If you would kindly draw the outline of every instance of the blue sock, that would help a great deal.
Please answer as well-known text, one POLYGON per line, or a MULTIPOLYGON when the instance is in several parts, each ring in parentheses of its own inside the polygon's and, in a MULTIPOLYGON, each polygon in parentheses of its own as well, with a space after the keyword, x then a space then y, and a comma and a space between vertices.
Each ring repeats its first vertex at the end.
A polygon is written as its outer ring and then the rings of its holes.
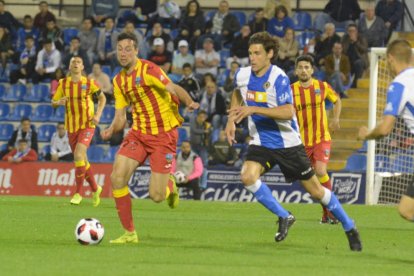
POLYGON ((355 227, 354 222, 351 220, 342 207, 336 196, 332 193, 331 194, 330 199, 328 204, 326 206, 329 211, 342 223, 342 226, 345 231, 348 231, 355 227))
POLYGON ((245 187, 252 192, 253 192, 257 200, 270 211, 280 217, 285 218, 289 216, 289 214, 272 195, 271 191, 265 183, 263 183, 259 180, 257 180, 255 184, 251 186, 253 186, 260 187, 255 191, 253 191, 249 186, 245 187))

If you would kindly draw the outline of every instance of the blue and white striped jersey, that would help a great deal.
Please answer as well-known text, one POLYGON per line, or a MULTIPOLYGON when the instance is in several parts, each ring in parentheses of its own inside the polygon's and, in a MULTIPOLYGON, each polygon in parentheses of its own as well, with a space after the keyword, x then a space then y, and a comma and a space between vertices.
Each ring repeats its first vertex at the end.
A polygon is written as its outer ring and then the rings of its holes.
MULTIPOLYGON (((272 108, 288 104, 293 104, 292 91, 291 91, 289 78, 286 75, 279 67, 272 65, 262 77, 257 77, 252 71, 250 66, 242 68, 237 72, 235 79, 236 88, 240 90, 245 105, 250 106, 255 106, 272 108)), ((254 114, 248 117, 249 134, 253 138, 249 144, 263 146, 272 149, 277 149, 288 148, 300 145, 302 143, 300 137, 299 128, 295 117, 291 120, 276 120, 260 115, 254 114)))
POLYGON ((401 117, 405 121, 406 125, 412 134, 414 134, 414 68, 407 68, 406 70, 402 71, 399 75, 395 77, 393 81, 390 85, 387 92, 387 104, 384 111, 384 115, 392 115, 396 117, 401 117))

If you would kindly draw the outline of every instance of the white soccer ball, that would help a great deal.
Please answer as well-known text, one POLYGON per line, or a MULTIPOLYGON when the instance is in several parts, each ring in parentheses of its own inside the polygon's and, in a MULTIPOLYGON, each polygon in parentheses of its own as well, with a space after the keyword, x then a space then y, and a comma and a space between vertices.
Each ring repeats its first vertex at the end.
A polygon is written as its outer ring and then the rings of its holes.
POLYGON ((104 236, 104 228, 102 224, 97 219, 93 218, 84 218, 80 220, 75 229, 75 236, 77 240, 77 241, 83 245, 92 245, 99 244, 102 240, 104 236))
POLYGON ((176 183, 179 184, 183 183, 185 180, 186 175, 181 171, 176 171, 174 174, 175 180, 176 178, 176 183))

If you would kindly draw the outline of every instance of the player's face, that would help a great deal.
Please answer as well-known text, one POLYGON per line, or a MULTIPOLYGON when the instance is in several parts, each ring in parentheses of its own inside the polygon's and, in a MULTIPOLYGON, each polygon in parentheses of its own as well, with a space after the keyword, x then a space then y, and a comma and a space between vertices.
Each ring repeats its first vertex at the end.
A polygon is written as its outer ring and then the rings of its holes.
POLYGON ((267 54, 262 44, 251 44, 249 48, 249 58, 251 65, 253 73, 254 72, 257 74, 263 73, 261 72, 268 69, 266 68, 270 65, 270 61, 273 56, 273 50, 269 51, 267 54))
POLYGON ((83 62, 81 58, 77 57, 73 57, 70 62, 69 69, 72 74, 77 74, 81 73, 84 68, 83 62))
POLYGON ((313 68, 311 64, 309 62, 305 61, 300 61, 297 65, 295 72, 301 82, 307 82, 311 77, 313 73, 313 68))
POLYGON ((130 68, 133 63, 134 63, 135 59, 138 54, 138 50, 134 46, 134 42, 130 39, 124 39, 120 41, 119 41, 117 45, 117 56, 119 64, 124 68, 130 68))

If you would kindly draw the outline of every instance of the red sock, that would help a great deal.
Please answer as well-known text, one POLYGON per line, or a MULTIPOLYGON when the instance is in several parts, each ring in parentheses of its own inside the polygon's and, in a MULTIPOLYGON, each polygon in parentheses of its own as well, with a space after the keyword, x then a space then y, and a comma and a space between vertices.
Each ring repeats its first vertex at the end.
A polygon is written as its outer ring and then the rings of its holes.
MULTIPOLYGON (((332 191, 332 187, 330 179, 328 175, 328 174, 325 175, 319 178, 319 180, 322 186, 323 186, 329 190, 332 191)), ((323 212, 323 216, 326 217, 327 217, 329 212, 326 207, 322 205, 323 212)))
POLYGON ((119 217, 122 225, 124 229, 130 232, 134 231, 135 229, 133 221, 132 212, 132 204, 128 188, 128 186, 118 190, 113 190, 113 194, 115 201, 119 217))
POLYGON ((75 180, 76 186, 75 193, 80 193, 80 191, 85 179, 85 163, 82 159, 82 161, 75 161, 75 180))
POLYGON ((85 176, 85 180, 87 181, 91 188, 93 192, 96 192, 97 190, 97 184, 94 177, 92 172, 90 163, 87 163, 86 166, 85 176))

